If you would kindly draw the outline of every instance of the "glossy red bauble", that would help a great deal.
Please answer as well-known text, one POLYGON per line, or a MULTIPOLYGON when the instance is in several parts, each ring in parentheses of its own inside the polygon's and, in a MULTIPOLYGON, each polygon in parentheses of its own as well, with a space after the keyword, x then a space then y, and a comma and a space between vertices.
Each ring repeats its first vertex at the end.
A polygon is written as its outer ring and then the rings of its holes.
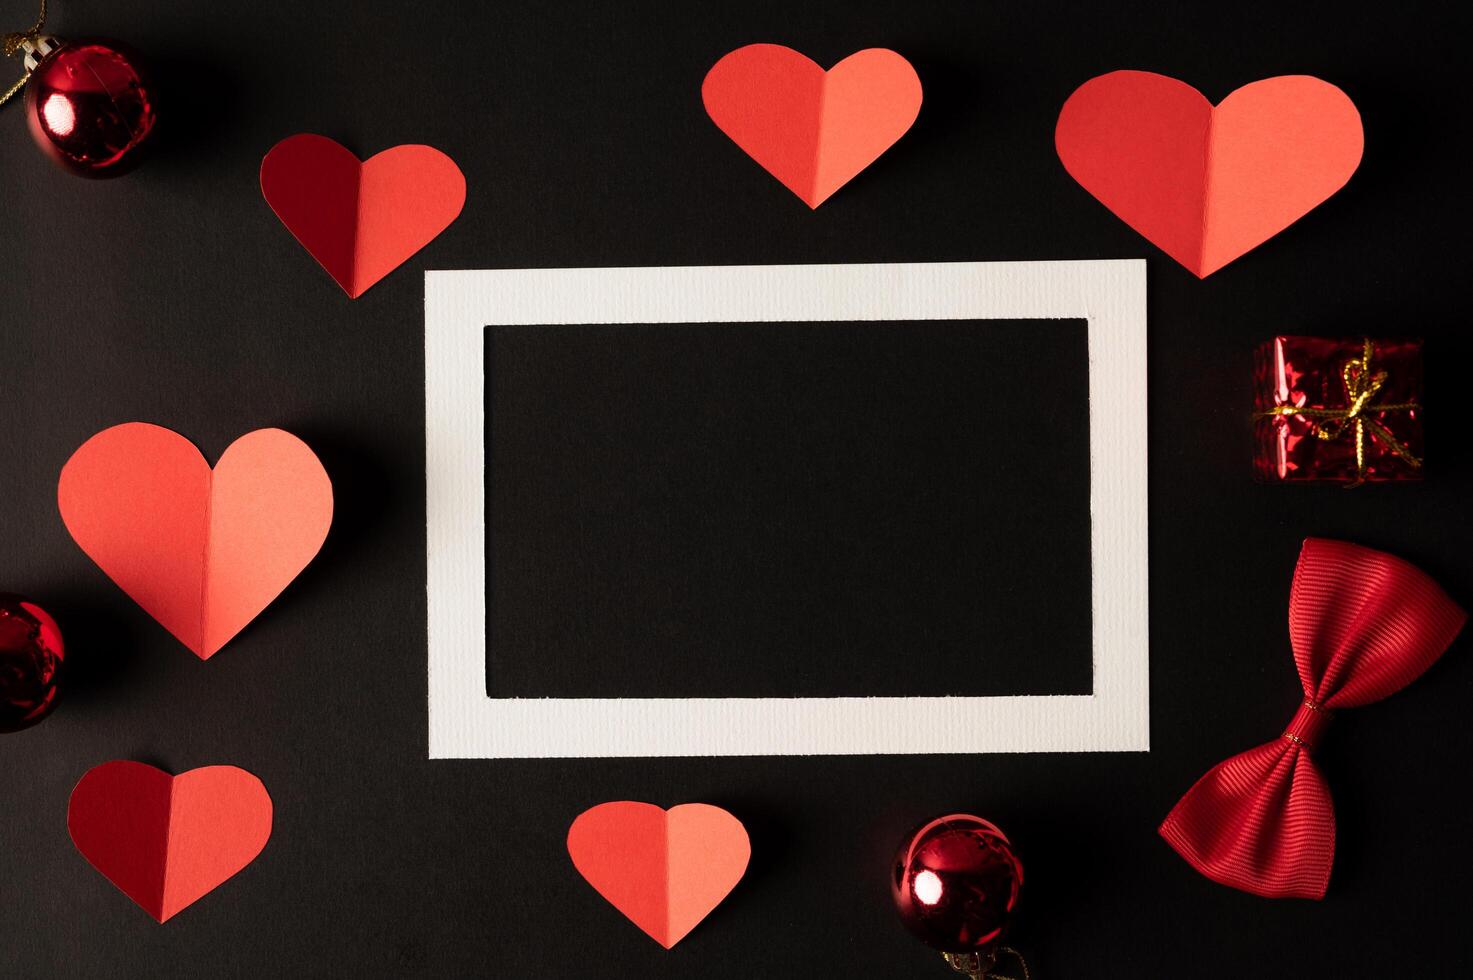
POLYGON ((0 593, 0 734, 18 731, 40 722, 54 708, 58 694, 58 680, 64 657, 62 637, 55 621, 40 607, 19 596, 0 593))
POLYGON ((896 855, 892 878, 893 897, 905 927, 939 952, 989 954, 1002 938, 1012 918, 1023 879, 1022 868, 1005 835, 992 823, 971 815, 958 814, 941 817, 924 824, 904 841, 896 855))
POLYGON ((64 42, 40 61, 30 76, 25 91, 26 116, 35 141, 54 160, 71 172, 90 177, 109 177, 131 170, 154 128, 156 117, 153 95, 134 58, 109 40, 75 40, 64 42))

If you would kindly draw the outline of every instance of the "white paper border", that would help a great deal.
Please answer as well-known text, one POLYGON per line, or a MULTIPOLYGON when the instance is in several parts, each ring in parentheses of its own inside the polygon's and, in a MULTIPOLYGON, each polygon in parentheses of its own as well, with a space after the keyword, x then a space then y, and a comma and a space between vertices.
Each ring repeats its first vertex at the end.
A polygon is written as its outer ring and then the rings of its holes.
POLYGON ((1149 746, 1145 260, 1027 262, 427 271, 425 315, 429 755, 430 759, 1103 751, 1146 751, 1149 746), (515 324, 1081 318, 1088 320, 1093 640, 1093 694, 1084 696, 605 699, 494 699, 486 696, 483 333, 487 325, 515 324))

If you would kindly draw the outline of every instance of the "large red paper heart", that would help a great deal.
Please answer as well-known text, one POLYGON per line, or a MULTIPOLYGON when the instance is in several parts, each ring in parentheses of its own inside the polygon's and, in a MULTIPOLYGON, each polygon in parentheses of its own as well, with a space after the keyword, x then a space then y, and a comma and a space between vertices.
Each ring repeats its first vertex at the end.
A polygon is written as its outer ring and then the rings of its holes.
POLYGON ((577 870, 597 891, 641 929, 667 949, 679 942, 727 896, 744 874, 750 857, 749 839, 741 823, 727 811, 707 804, 683 804, 666 811, 652 804, 622 801, 597 805, 579 816, 568 831, 567 848, 577 870))
POLYGON ((80 547, 138 604, 202 659, 208 659, 268 605, 298 575, 323 544, 332 519, 332 486, 316 455, 296 437, 279 429, 263 429, 243 435, 228 447, 213 470, 191 442, 166 428, 144 423, 127 423, 97 433, 79 448, 63 467, 58 485, 58 504, 64 523, 80 547))
POLYGON ((1339 190, 1356 170, 1363 152, 1363 133, 1359 113, 1344 91, 1310 76, 1281 76, 1253 82, 1233 92, 1215 107, 1193 87, 1172 78, 1142 71, 1116 71, 1087 81, 1065 102, 1056 126, 1056 148, 1065 168, 1081 185, 1129 225, 1202 279, 1276 234, 1339 190))
POLYGON ((316 134, 299 134, 280 141, 264 156, 260 172, 261 191, 274 212, 305 248, 352 298, 356 298, 440 234, 461 212, 466 196, 466 181, 460 169, 446 154, 426 145, 402 145, 387 149, 364 161, 331 139, 316 134))
POLYGON ((778 44, 752 44, 728 53, 715 64, 704 79, 701 96, 710 118, 741 148, 813 209, 873 162, 911 127, 920 109, 923 88, 911 64, 898 54, 886 49, 864 49, 844 59, 827 72, 803 54, 778 44))
POLYGON ((73 789, 68 808, 68 829, 77 849, 102 874, 161 923, 167 920, 249 865, 263 849, 272 831, 273 803, 259 778, 234 766, 208 766, 173 776, 149 765, 130 761, 111 761, 89 770, 73 789))

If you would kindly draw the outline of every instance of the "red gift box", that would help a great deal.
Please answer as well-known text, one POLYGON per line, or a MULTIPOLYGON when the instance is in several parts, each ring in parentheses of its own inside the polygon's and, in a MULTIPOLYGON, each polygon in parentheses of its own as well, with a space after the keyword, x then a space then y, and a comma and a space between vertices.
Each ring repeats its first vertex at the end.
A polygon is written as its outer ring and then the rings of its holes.
POLYGON ((1421 479, 1423 348, 1420 340, 1331 339, 1280 335, 1258 347, 1255 369, 1255 467, 1258 478, 1268 481, 1331 481, 1357 485, 1365 482, 1421 479))

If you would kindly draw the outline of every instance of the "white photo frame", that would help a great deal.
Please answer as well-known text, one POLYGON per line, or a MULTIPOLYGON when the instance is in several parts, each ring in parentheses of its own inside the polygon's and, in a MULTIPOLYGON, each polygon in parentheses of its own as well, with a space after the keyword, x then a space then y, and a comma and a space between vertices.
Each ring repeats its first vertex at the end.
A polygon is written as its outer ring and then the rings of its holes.
POLYGON ((425 327, 429 758, 500 758, 1128 751, 1149 749, 1145 260, 1071 261, 440 271, 426 272, 425 327), (1093 683, 1090 695, 971 697, 709 698, 492 698, 486 693, 484 330, 502 324, 812 321, 1081 318, 1088 322, 1093 683))

